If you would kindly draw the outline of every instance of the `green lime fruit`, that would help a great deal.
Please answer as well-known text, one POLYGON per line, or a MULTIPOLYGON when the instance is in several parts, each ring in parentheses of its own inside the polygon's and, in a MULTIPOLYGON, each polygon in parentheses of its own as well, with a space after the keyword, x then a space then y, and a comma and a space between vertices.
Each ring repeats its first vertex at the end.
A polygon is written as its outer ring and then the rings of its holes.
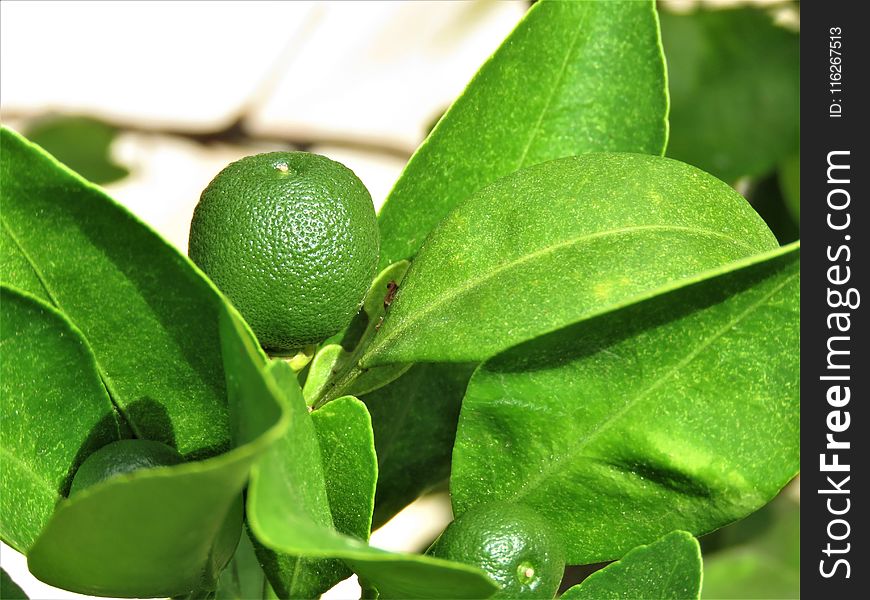
POLYGON ((376 272, 379 254, 379 232, 371 195, 353 172, 342 164, 320 155, 303 152, 272 152, 244 158, 225 167, 204 190, 192 218, 189 241, 189 256, 231 301, 253 329, 263 347, 273 353, 290 353, 325 339, 345 328, 359 309, 376 272))
POLYGON ((76 472, 71 485, 70 496, 75 494, 97 483, 116 476, 148 468, 173 465, 183 462, 181 455, 174 449, 160 442, 137 439, 127 439, 111 443, 101 448, 88 456, 76 472))
MULTIPOLYGON (((160 442, 138 439, 124 439, 104 446, 87 457, 74 475, 69 496, 72 497, 95 484, 121 475, 128 474, 144 469, 176 465, 184 462, 183 457, 173 448, 160 442)), ((241 493, 230 507, 223 523, 214 541, 211 557, 215 577, 233 556, 241 535, 243 520, 243 507, 241 493)))
POLYGON ((476 566, 488 574, 502 588, 491 598, 554 598, 566 567, 562 543, 546 521, 531 509, 522 505, 491 504, 469 510, 461 515, 446 528, 428 551, 433 556, 476 566))

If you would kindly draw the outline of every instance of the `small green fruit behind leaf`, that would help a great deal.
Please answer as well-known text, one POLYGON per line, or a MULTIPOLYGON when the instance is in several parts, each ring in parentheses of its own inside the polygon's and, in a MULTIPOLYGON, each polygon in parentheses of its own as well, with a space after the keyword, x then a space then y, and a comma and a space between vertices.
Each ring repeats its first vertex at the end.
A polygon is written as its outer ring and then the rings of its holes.
MULTIPOLYGON (((173 448, 160 442, 140 439, 125 439, 108 444, 87 457, 76 472, 71 485, 70 497, 80 493, 94 485, 115 477, 146 469, 176 465, 184 462, 183 457, 173 448)), ((230 560, 240 539, 243 513, 240 495, 229 511, 222 527, 214 543, 212 554, 216 565, 222 567, 230 560)))
POLYGON ((125 439, 108 444, 87 457, 75 474, 70 491, 71 496, 107 479, 143 469, 180 464, 183 460, 182 456, 174 449, 160 442, 138 439, 125 439))
POLYGON ((464 513, 448 526, 428 551, 433 556, 477 566, 487 573, 502 588, 491 598, 554 598, 565 569, 565 557, 561 542, 546 521, 529 508, 519 504, 488 504, 464 513))
POLYGON ((225 167, 204 190, 192 218, 189 242, 189 256, 229 298, 251 326, 263 347, 274 353, 292 353, 307 345, 317 343, 345 328, 358 311, 376 271, 379 251, 379 232, 370 193, 350 169, 323 156, 302 152, 273 152, 246 157, 225 167))

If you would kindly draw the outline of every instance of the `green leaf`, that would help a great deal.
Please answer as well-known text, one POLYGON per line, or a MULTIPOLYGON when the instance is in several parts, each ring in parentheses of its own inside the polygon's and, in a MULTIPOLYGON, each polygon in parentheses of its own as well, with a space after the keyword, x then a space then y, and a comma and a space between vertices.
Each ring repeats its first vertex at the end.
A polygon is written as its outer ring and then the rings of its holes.
POLYGON ((450 462, 461 402, 474 365, 460 365, 418 364, 393 383, 362 398, 371 415, 378 466, 378 475, 373 528, 377 528, 430 488, 446 480, 450 472, 450 462))
MULTIPOLYGON (((307 511, 298 516, 302 525, 309 527, 323 526, 332 530, 334 524, 315 425, 305 405, 292 401, 287 403, 290 427, 255 469, 249 494, 248 518, 257 555, 275 592, 282 598, 307 598, 316 597, 350 574, 341 561, 309 558, 293 552, 283 552, 265 543, 254 521, 251 506, 257 479, 256 473, 262 469, 262 461, 276 468, 269 476, 284 482, 298 482, 298 485, 287 485, 281 503, 307 511)), ((270 368, 271 375, 286 397, 296 398, 299 388, 295 375, 286 364, 275 361, 270 368)))
POLYGON ((375 454, 372 421, 366 406, 358 399, 347 395, 310 414, 317 435, 328 499, 334 525, 337 531, 367 541, 371 531, 375 484, 378 479, 378 466, 375 454))
POLYGON ((696 600, 700 597, 702 574, 702 565, 700 549, 697 541, 689 532, 675 531, 648 545, 638 546, 627 553, 623 558, 592 574, 580 584, 569 589, 560 597, 565 600, 634 600, 641 598, 648 600, 696 600))
MULTIPOLYGON (((298 386, 293 386, 292 373, 281 373, 290 368, 277 361, 270 370, 278 379, 291 416, 290 425, 283 440, 261 458, 253 469, 247 497, 247 518, 252 531, 261 544, 281 554, 313 558, 342 558, 363 579, 378 589, 382 598, 485 598, 495 591, 496 586, 478 569, 424 556, 397 554, 370 547, 364 541, 336 532, 330 509, 319 444, 310 415, 298 386)), ((368 450, 371 460, 375 461, 373 444, 368 450)), ((370 480, 370 496, 374 494, 374 480, 370 480)), ((274 587, 276 580, 270 577, 274 587)))
POLYGON ((584 564, 617 558, 631 548, 679 528, 699 535, 747 515, 767 503, 799 470, 799 289, 800 277, 799 248, 796 244, 720 268, 679 289, 521 345, 485 362, 473 375, 462 406, 451 475, 452 501, 457 515, 484 501, 523 502, 538 510, 563 533, 569 564, 584 564))
POLYGON ((244 532, 241 537, 234 556, 225 569, 221 572, 215 592, 215 600, 253 600, 266 598, 268 583, 265 575, 256 555, 254 547, 247 532, 244 532))
POLYGON ((121 436, 114 409, 100 379, 93 356, 80 332, 55 310, 40 300, 4 285, 0 289, 0 307, 2 358, 0 362, 0 412, 3 421, 0 437, 3 467, 0 471, 0 537, 23 554, 29 549, 50 517, 56 504, 68 491, 72 474, 89 453, 121 436))
POLYGON ((15 583, 4 569, 0 569, 0 600, 29 600, 25 592, 15 583))
POLYGON ((782 495, 760 511, 745 520, 713 534, 726 533, 732 538, 742 538, 743 542, 726 549, 705 555, 704 583, 702 597, 711 599, 768 598, 800 598, 800 504, 782 495), (768 513, 769 522, 759 531, 754 518, 762 512, 768 513))
MULTIPOLYGON (((319 350, 312 361, 304 387, 303 394, 308 404, 318 408, 327 402, 343 395, 363 395, 388 384, 402 375, 411 365, 389 365, 361 370, 358 363, 361 354, 380 327, 394 295, 409 266, 408 261, 401 261, 384 268, 372 283, 364 299, 363 308, 340 339, 340 343, 328 343, 319 350)), ((339 342, 338 338, 328 342, 339 342)))
POLYGON ((338 371, 343 363, 347 361, 349 354, 340 344, 326 344, 319 349, 311 361, 304 386, 304 396, 310 405, 313 404, 314 399, 319 398, 328 386, 332 384, 332 378, 338 371))
POLYGON ((97 184, 104 184, 116 181, 128 175, 129 171, 122 166, 115 163, 110 154, 110 147, 118 133, 117 128, 94 118, 79 116, 61 116, 55 115, 38 120, 28 127, 25 133, 28 138, 85 178, 97 184))
POLYGON ((433 231, 405 276, 386 319, 361 360, 363 367, 402 362, 467 362, 483 360, 515 344, 653 295, 692 275, 776 246, 775 238, 745 200, 730 187, 693 167, 666 158, 632 154, 597 153, 555 160, 521 170, 481 190, 453 212, 433 231))
POLYGON ((732 183, 741 176, 761 175, 771 170, 798 146, 800 103, 799 35, 774 24, 771 16, 753 7, 731 10, 701 10, 685 15, 660 13, 662 36, 667 59, 671 102, 669 143, 667 155, 694 165, 732 183))
POLYGON ((521 168, 552 159, 594 151, 618 151, 662 154, 667 140, 667 98, 665 69, 654 2, 571 2, 541 1, 530 9, 524 19, 484 65, 413 156, 389 196, 378 217, 381 230, 381 265, 413 257, 429 231, 459 203, 482 187, 521 168))
POLYGON ((82 332, 96 357, 101 375, 111 396, 138 437, 168 443, 189 458, 215 455, 229 447, 229 426, 217 323, 223 301, 220 295, 190 262, 93 185, 71 172, 37 147, 6 128, 1 130, 0 177, 2 181, 2 281, 49 300, 82 332))
MULTIPOLYGON (((308 416, 297 403, 291 403, 291 418, 295 424, 288 433, 275 447, 274 454, 293 458, 294 463, 286 467, 293 470, 295 479, 301 481, 324 481, 326 498, 322 497, 320 486, 301 486, 295 490, 302 498, 294 501, 302 505, 316 507, 312 514, 315 521, 344 534, 367 542, 370 533, 377 471, 370 418, 364 404, 352 397, 344 397, 334 401, 308 416)), ((315 598, 352 574, 341 560, 309 558, 276 553, 261 544, 256 544, 258 555, 265 567, 273 588, 281 598, 315 598)), ((282 367, 273 367, 273 374, 282 389, 292 388, 295 383, 291 373, 282 367)))
POLYGON ((264 359, 254 337, 239 318, 227 309, 212 326, 220 332, 220 347, 226 370, 229 407, 233 415, 235 449, 212 459, 138 471, 104 481, 62 502, 28 554, 28 564, 32 574, 49 584, 80 593, 121 597, 164 597, 212 589, 220 571, 233 554, 242 527, 241 496, 253 461, 282 435, 287 423, 272 382, 262 375, 264 359))

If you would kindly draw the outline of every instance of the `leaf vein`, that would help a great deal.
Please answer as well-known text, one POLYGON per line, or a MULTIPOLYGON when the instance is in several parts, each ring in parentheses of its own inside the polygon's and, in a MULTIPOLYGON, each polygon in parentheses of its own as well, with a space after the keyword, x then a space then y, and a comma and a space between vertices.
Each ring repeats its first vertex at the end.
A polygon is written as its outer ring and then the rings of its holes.
POLYGON ((36 265, 35 262, 25 250, 15 234, 9 226, 5 218, 0 215, 0 222, 3 228, 6 232, 32 270, 47 296, 55 307, 59 309, 59 303, 49 288, 43 275, 36 265))
POLYGON ((578 236, 515 258, 500 265, 482 276, 455 287, 448 293, 441 295, 433 302, 415 314, 415 319, 404 319, 384 336, 374 342, 361 358, 358 364, 371 365, 371 358, 378 355, 389 342, 403 333, 412 325, 453 300, 457 297, 466 294, 502 273, 523 264, 571 246, 610 236, 642 231, 682 231, 724 239, 740 245, 750 251, 754 250, 746 243, 713 230, 680 226, 645 225, 616 228, 578 236))
POLYGON ((630 398, 617 410, 569 447, 568 451, 549 463, 535 476, 525 480, 509 499, 516 500, 524 497, 534 490, 554 472, 558 470, 568 461, 582 456, 581 452, 588 443, 607 429, 639 402, 646 398, 651 392, 657 389, 695 359, 706 349, 732 329, 746 317, 778 293, 793 280, 800 275, 795 274, 788 277, 781 283, 747 308, 721 328, 693 348, 686 356, 639 394, 630 398))
POLYGON ((577 27, 559 70, 558 74, 542 109, 539 114, 537 121, 531 132, 524 149, 514 170, 520 169, 524 166, 527 156, 532 144, 539 134, 545 116, 549 111, 551 105, 556 95, 556 91, 561 87, 567 68, 569 60, 573 54, 584 28, 585 23, 580 23, 577 27))

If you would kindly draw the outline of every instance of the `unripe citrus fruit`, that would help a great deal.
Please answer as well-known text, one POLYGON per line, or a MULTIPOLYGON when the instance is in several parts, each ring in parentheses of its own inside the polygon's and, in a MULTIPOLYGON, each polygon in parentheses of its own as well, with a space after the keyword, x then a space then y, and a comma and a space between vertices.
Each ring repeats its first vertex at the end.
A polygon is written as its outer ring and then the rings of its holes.
MULTIPOLYGON (((114 477, 156 467, 177 465, 184 462, 183 457, 173 448, 160 442, 138 439, 126 439, 107 444, 87 457, 74 475, 69 496, 71 497, 96 484, 114 477)), ((218 572, 227 564, 232 557, 240 539, 243 522, 243 509, 241 493, 230 507, 224 520, 214 540, 211 553, 211 560, 218 572)))
POLYGON ((268 351, 288 352, 322 341, 347 326, 358 310, 376 272, 379 249, 378 227, 370 194, 353 172, 342 164, 319 155, 303 152, 272 152, 244 158, 225 167, 204 190, 192 218, 188 254, 236 306, 268 351))
POLYGON ((75 494, 95 484, 115 476, 133 472, 142 469, 179 464, 184 460, 176 450, 160 442, 137 439, 129 439, 113 442, 101 448, 88 456, 76 472, 71 485, 70 496, 75 494))
POLYGON ((448 526, 428 551, 430 555, 476 566, 488 574, 502 588, 491 598, 553 598, 561 581, 565 566, 564 553, 561 542, 544 519, 530 509, 522 505, 491 504, 466 511, 448 526))

